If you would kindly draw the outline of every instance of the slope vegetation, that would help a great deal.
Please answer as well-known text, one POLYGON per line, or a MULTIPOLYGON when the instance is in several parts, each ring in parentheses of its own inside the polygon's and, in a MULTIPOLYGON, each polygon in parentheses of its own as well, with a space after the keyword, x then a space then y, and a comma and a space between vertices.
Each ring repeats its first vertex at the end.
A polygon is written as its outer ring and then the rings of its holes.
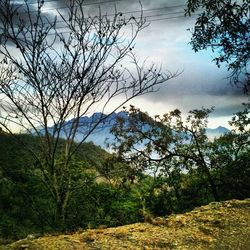
POLYGON ((139 223, 113 228, 95 229, 91 229, 70 234, 60 235, 50 235, 39 237, 31 235, 24 239, 1 248, 0 249, 13 250, 25 249, 30 250, 67 250, 74 249, 78 250, 85 249, 112 249, 116 250, 123 249, 217 249, 249 249, 250 243, 250 199, 240 201, 236 200, 220 202, 213 202, 208 205, 197 208, 190 212, 184 214, 172 215, 166 218, 155 218, 143 223, 139 223))

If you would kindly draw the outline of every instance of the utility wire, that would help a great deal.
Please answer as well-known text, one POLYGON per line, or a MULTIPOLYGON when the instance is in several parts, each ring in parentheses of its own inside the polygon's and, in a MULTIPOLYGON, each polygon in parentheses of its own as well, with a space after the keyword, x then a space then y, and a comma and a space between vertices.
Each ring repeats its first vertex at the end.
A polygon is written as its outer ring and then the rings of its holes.
MULTIPOLYGON (((186 7, 186 5, 175 5, 173 6, 167 6, 159 8, 147 9, 143 10, 143 12, 154 11, 156 11, 164 9, 169 9, 173 8, 186 7)), ((53 11, 60 9, 66 9, 69 7, 61 7, 57 8, 46 8, 42 10, 44 11, 48 11, 52 10, 53 11)), ((100 4, 100 5, 104 3, 118 2, 122 2, 124 0, 118 0, 114 1, 108 1, 97 3, 94 5, 100 4)), ((95 4, 84 4, 81 6, 90 6, 95 4)), ((133 12, 142 12, 140 11, 130 11, 133 12)), ((127 12, 122 12, 125 13, 127 12)), ((128 13, 130 13, 129 11, 128 13)))
MULTIPOLYGON (((168 9, 185 7, 187 5, 185 5, 181 4, 183 5, 178 5, 166 6, 158 8, 154 8, 143 10, 121 12, 117 12, 120 13, 123 15, 131 14, 132 15, 137 13, 146 12, 151 12, 160 11, 168 9)), ((156 21, 172 19, 183 17, 185 13, 184 11, 179 11, 177 12, 159 13, 160 14, 150 15, 144 15, 143 18, 148 18, 164 16, 166 15, 183 14, 183 16, 172 17, 168 17, 159 19, 151 20, 149 21, 156 21)), ((98 4, 108 3, 112 2, 116 2, 125 1, 123 0, 111 0, 107 1, 103 1, 96 3, 89 3, 82 5, 84 6, 98 4)), ((58 8, 42 9, 42 11, 46 11, 53 10, 53 11, 61 9, 66 9, 69 7, 60 7, 62 8, 58 8)), ((64 23, 66 22, 63 20, 57 20, 56 22, 57 24, 64 23)), ((31 9, 28 13, 26 12, 18 12, 21 13, 27 13, 27 14, 32 13, 37 13, 37 11, 31 11, 31 9)), ((104 16, 115 16, 117 13, 113 14, 104 14, 104 16)), ((49 1, 49 0, 44 3, 51 2, 58 2, 54 0, 49 1)), ((68 26, 63 26, 61 27, 56 27, 59 28, 65 28, 68 26)), ((45 22, 44 24, 49 24, 49 22, 45 22)), ((36 4, 38 3, 34 3, 32 4, 36 4)), ((139 17, 134 17, 137 18, 139 17)))
MULTIPOLYGON (((125 0, 109 0, 107 1, 103 1, 94 3, 90 3, 82 4, 82 6, 87 6, 98 5, 102 5, 108 3, 110 3, 121 2, 125 0)), ((42 6, 42 11, 50 11, 51 9, 51 11, 67 9, 69 8, 66 6, 65 7, 61 7, 49 8, 45 8, 44 10, 42 6)), ((48 1, 44 2, 44 4, 52 2, 58 2, 56 1, 48 1)), ((38 11, 36 10, 32 11, 28 11, 31 13, 35 13, 38 11)), ((37 3, 29 3, 31 4, 27 4, 29 5, 37 5, 37 3)), ((19 7, 25 6, 26 4, 20 4, 19 7)), ((21 11, 18 13, 25 13, 25 11, 21 11)))
MULTIPOLYGON (((123 0, 109 0, 105 1, 95 2, 90 3, 82 4, 82 6, 95 5, 109 3, 116 2, 125 1, 123 0)), ((28 4, 29 5, 38 5, 38 2, 30 2, 30 3, 27 1, 22 1, 27 3, 19 4, 20 6, 28 4)), ((58 3, 58 0, 45 0, 43 4, 44 5, 46 5, 48 3, 58 3)), ((62 7, 65 8, 67 7, 62 7)), ((41 0, 40 2, 42 2, 41 0)))
MULTIPOLYGON (((186 7, 185 3, 184 6, 182 3, 182 5, 164 6, 166 7, 155 8, 142 10, 143 12, 154 11, 159 11, 159 10, 175 8, 186 7)), ((82 6, 83 6, 102 5, 108 3, 110 3, 121 2, 125 0, 111 0, 107 1, 103 1, 95 3, 90 3, 82 4, 82 6)), ((45 12, 48 11, 56 11, 65 9, 69 9, 68 8, 66 5, 65 7, 45 8, 42 7, 41 11, 45 12)), ((136 13, 141 12, 140 9, 139 11, 135 11, 123 12, 124 14, 131 13, 136 13)), ((37 13, 37 10, 30 10, 29 13, 37 13)), ((46 1, 45 4, 48 2, 57 2, 54 0, 50 1, 46 1)), ((21 13, 26 13, 25 11, 21 11, 18 13, 23 14, 21 13)), ((27 4, 29 5, 33 5, 38 3, 34 3, 32 4, 27 4)), ((25 6, 25 4, 21 5, 20 6, 20 7, 25 6)), ((110 14, 108 15, 112 15, 114 14, 110 14)))
MULTIPOLYGON (((142 17, 146 19, 149 18, 156 17, 172 15, 179 14, 183 14, 182 18, 183 17, 185 16, 185 12, 183 11, 179 11, 177 12, 161 13, 160 14, 148 15, 143 15, 142 17)), ((137 13, 141 11, 135 11, 133 12, 124 12, 122 13, 123 15, 137 13)), ((56 23, 58 24, 63 23, 65 23, 65 21, 61 20, 62 21, 58 20, 56 23)), ((115 14, 110 15, 112 14, 108 15, 105 16, 115 16, 115 14)), ((68 26, 64 26, 60 27, 56 27, 59 28, 61 28, 66 27, 68 26)), ((139 17, 133 16, 136 18, 140 18, 140 15, 139 17)), ((177 17, 172 17, 175 18, 177 17)), ((172 19, 171 17, 170 19, 172 19)))
MULTIPOLYGON (((178 11, 178 12, 158 13, 160 14, 151 15, 149 14, 142 17, 146 19, 149 18, 155 18, 157 19, 151 19, 147 20, 149 23, 158 21, 176 19, 185 17, 185 12, 183 11, 178 11), (168 16, 170 15, 174 15, 177 14, 182 14, 184 15, 172 16, 168 16), (163 18, 158 18, 156 17, 161 17, 163 18), (167 16, 166 17, 162 17, 163 16, 167 16)), ((144 12, 148 12, 159 11, 168 9, 175 8, 185 7, 186 5, 181 4, 183 5, 178 5, 166 6, 158 8, 154 8, 143 10, 134 11, 120 12, 122 15, 139 13, 144 12)), ((109 3, 114 2, 120 2, 125 0, 110 0, 108 1, 103 1, 95 3, 89 3, 82 5, 85 6, 92 5, 109 3)), ((67 9, 67 7, 62 7, 60 8, 53 8, 42 10, 45 11, 50 10, 67 9)), ((58 33, 62 34, 68 34, 71 32, 68 30, 66 30, 58 33)), ((67 26, 56 27, 57 31, 59 29, 66 29, 69 27, 67 26)), ((66 22, 62 20, 57 20, 56 24, 62 23, 66 22)), ((117 14, 107 14, 104 16, 114 16, 117 14)), ((49 2, 58 2, 54 0, 49 1, 49 0, 45 2, 45 4, 49 2)), ((36 11, 29 11, 29 13, 34 12, 38 12, 36 11)), ((55 35, 55 33, 51 34, 47 34, 50 35, 55 35)), ((200 14, 194 14, 196 15, 194 16, 198 15, 200 14)), ((137 18, 141 18, 139 17, 134 17, 137 18)), ((36 4, 38 3, 34 3, 32 4, 36 4)))
MULTIPOLYGON (((177 19, 182 18, 188 18, 183 15, 178 15, 180 16, 169 17, 156 19, 148 20, 149 23, 154 22, 165 20, 177 19)), ((57 32, 60 34, 69 34, 73 31, 66 30, 65 31, 57 32)), ((58 27, 58 29, 64 29, 68 27, 66 27, 58 27)), ((194 14, 193 16, 200 15, 198 14, 194 14)), ((47 34, 50 35, 56 35, 54 34, 47 34)), ((153 16, 156 17, 157 17, 157 15, 153 16)), ((151 17, 153 17, 152 15, 151 17)))
MULTIPOLYGON (((133 11, 119 12, 117 13, 121 13, 123 15, 139 13, 144 12, 142 13, 146 12, 159 11, 168 9, 175 8, 185 7, 187 5, 175 5, 173 6, 166 6, 159 8, 155 8, 143 10, 133 11)), ((179 14, 185 14, 185 12, 181 11, 182 12, 178 11, 180 12, 174 12, 162 13, 154 15, 148 15, 142 16, 146 18, 153 17, 168 15, 179 14)), ((56 8, 50 9, 45 9, 41 11, 53 10, 54 11, 59 9, 61 8, 54 9, 56 8)), ((65 21, 61 20, 57 20, 57 24, 60 23, 65 23, 65 21)), ((114 16, 117 14, 103 14, 106 16, 114 16)), ((36 11, 29 11, 29 13, 34 12, 38 12, 36 11)), ((116 1, 113 0, 111 1, 108 2, 116 2, 117 0, 116 1)), ((62 7, 63 9, 67 9, 67 7, 62 7)), ((51 1, 49 2, 55 2, 55 0, 51 1)), ((123 0, 119 0, 117 1, 121 1, 123 0)), ((19 13, 23 13, 22 12, 19 12, 19 13)), ((27 12, 23 12, 24 13, 26 13, 27 12)), ((106 0, 105 3, 107 2, 106 0)), ((104 3, 103 1, 102 3, 104 3)))
MULTIPOLYGON (((168 20, 180 18, 185 18, 185 14, 185 12, 174 12, 170 13, 164 13, 162 14, 148 15, 142 17, 144 18, 149 22, 153 22, 163 20, 168 20), (174 16, 170 16, 175 14, 181 14, 183 15, 174 16), (163 16, 167 16, 162 18, 157 18, 157 17, 161 17, 163 16), (156 18, 158 19, 147 19, 149 18, 156 18)), ((57 26, 56 29, 62 29, 67 28, 69 27, 64 25, 62 26, 57 26)), ((59 23, 66 23, 63 21, 57 21, 57 25, 59 23)), ((141 17, 136 17, 135 15, 135 18, 139 18, 141 17)), ((186 17, 186 18, 190 18, 188 17, 186 17)), ((197 15, 199 14, 194 14, 197 15)))
MULTIPOLYGON (((175 19, 185 18, 189 18, 189 16, 185 16, 185 12, 171 12, 173 13, 168 13, 162 14, 150 15, 144 16, 142 17, 146 19, 149 18, 155 18, 157 19, 151 19, 145 21, 148 21, 150 23, 159 21, 175 19), (184 14, 182 15, 175 16, 171 16, 169 17, 168 15, 172 15, 174 14, 184 14), (156 18, 161 16, 166 16, 167 15, 167 17, 159 18, 156 18)), ((60 27, 56 27, 57 32, 60 34, 69 34, 73 31, 69 30, 65 30, 60 32, 59 30, 62 29, 68 29, 68 26, 62 26, 60 27)), ((48 33, 48 36, 53 36, 56 34, 54 33, 48 33)), ((57 21, 57 23, 66 23, 63 21, 57 21)), ((198 16, 200 14, 198 13, 196 14, 192 15, 194 16, 198 16)), ((93 28, 89 30, 96 30, 93 28)), ((139 17, 134 17, 137 18, 141 18, 139 17)), ((129 23, 132 24, 132 23, 133 22, 129 23)), ((129 13, 131 13, 130 11, 129 13)))
MULTIPOLYGON (((157 19, 149 20, 149 22, 161 21, 162 20, 167 20, 179 18, 188 18, 188 17, 184 15, 180 15, 182 16, 170 17, 163 18, 157 19)), ((198 12, 197 14, 193 14, 192 16, 198 16, 199 14, 198 12)))
MULTIPOLYGON (((122 1, 126 2, 123 0, 106 0, 108 1, 103 1, 88 3, 82 4, 82 6, 83 6, 100 5, 108 3, 122 2, 122 1)), ((56 0, 45 0, 44 3, 45 6, 48 3, 58 3, 58 1, 56 0)), ((180 7, 187 6, 184 4, 180 4, 182 5, 178 5, 169 7, 163 7, 163 8, 180 7)), ((36 5, 39 3, 29 3, 27 2, 28 5, 36 5)), ((156 9, 151 9, 154 10, 163 9, 161 8, 154 8, 156 9)), ((55 9, 62 8, 67 8, 66 6, 64 7, 59 7, 55 9)), ((45 9, 48 10, 54 10, 54 8, 48 8, 50 9, 45 9)), ((24 5, 26 4, 20 4, 20 6, 24 5)))

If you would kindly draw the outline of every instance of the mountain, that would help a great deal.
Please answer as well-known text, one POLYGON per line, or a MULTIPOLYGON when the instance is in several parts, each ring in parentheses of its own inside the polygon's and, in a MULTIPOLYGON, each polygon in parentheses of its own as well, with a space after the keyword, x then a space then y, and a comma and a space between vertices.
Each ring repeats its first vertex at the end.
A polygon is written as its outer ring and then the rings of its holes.
POLYGON ((229 132, 230 130, 224 127, 220 126, 217 126, 219 127, 213 129, 209 128, 206 129, 206 133, 209 139, 213 139, 229 132))
MULTIPOLYGON (((91 141, 95 144, 103 148, 107 149, 107 143, 111 143, 116 138, 111 134, 110 130, 115 124, 117 117, 123 117, 125 120, 128 119, 127 113, 123 112, 117 112, 119 113, 114 113, 107 117, 104 121, 97 125, 93 132, 87 137, 86 142, 90 142, 91 141)), ((85 116, 80 119, 79 124, 79 128, 76 135, 75 140, 77 142, 81 141, 96 124, 100 118, 107 116, 104 114, 99 112, 94 114, 91 116, 85 116)), ((212 140, 213 139, 222 135, 229 132, 227 128, 220 126, 214 129, 210 128, 207 128, 206 131, 208 138, 212 140)), ((65 122, 64 129, 68 132, 74 121, 73 119, 65 122)), ((61 137, 64 138, 66 134, 62 134, 61 137)))
MULTIPOLYGON (((80 118, 77 132, 75 137, 75 141, 80 142, 96 125, 96 127, 85 140, 87 142, 91 142, 91 141, 96 145, 100 146, 103 148, 107 148, 106 142, 113 142, 115 137, 110 133, 111 128, 115 125, 117 116, 118 117, 122 117, 127 120, 127 113, 123 112, 114 113, 109 116, 106 115, 102 113, 98 112, 99 113, 95 113, 91 116, 85 116, 80 118), (101 123, 99 123, 100 119, 102 119, 105 118, 101 123)), ((73 119, 66 122, 65 121, 64 130, 67 132, 62 132, 61 137, 65 138, 66 133, 70 130, 74 121, 74 119, 73 119)), ((53 128, 50 129, 53 130, 53 128)))
MULTIPOLYGON (((39 139, 38 137, 25 134, 16 134, 15 137, 9 134, 0 132, 0 167, 8 166, 8 171, 12 171, 14 174, 14 170, 19 168, 21 166, 30 166, 34 165, 34 159, 30 153, 28 149, 32 148, 32 151, 36 153, 39 152, 39 139)), ((75 156, 76 159, 85 162, 87 166, 99 167, 103 163, 104 159, 108 154, 106 151, 90 142, 86 142, 81 145, 75 156)), ((59 149, 64 143, 63 139, 59 141, 59 149)), ((0 177, 1 175, 1 167, 0 169, 0 177)))

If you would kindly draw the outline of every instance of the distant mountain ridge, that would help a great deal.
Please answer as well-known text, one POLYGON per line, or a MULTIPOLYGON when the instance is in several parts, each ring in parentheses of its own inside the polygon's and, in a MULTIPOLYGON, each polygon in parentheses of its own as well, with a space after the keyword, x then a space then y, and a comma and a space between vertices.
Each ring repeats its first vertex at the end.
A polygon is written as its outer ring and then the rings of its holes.
MULTIPOLYGON (((111 128, 115 125, 117 116, 118 117, 123 117, 127 120, 127 113, 123 112, 114 113, 110 115, 106 115, 100 112, 97 112, 90 116, 84 116, 80 118, 77 132, 75 136, 75 142, 79 142, 92 130, 95 125, 96 127, 90 134, 85 141, 88 142, 92 141, 95 145, 101 146, 102 148, 107 149, 106 143, 107 139, 109 142, 113 141, 115 137, 110 132, 111 128), (107 117, 106 118, 96 126, 99 120, 105 117, 107 117)), ((59 137, 66 138, 65 133, 70 130, 71 127, 74 120, 73 118, 72 120, 66 121, 63 127, 63 131, 67 131, 65 132, 61 132, 61 136, 59 137)), ((53 127, 50 128, 50 129, 52 133, 53 127)))
POLYGON ((218 127, 213 129, 209 128, 206 129, 206 133, 209 139, 215 139, 213 138, 218 137, 229 132, 230 130, 222 126, 218 126, 218 127))
MULTIPOLYGON (((91 141, 95 144, 105 149, 107 148, 106 142, 110 142, 114 141, 115 137, 111 134, 110 129, 115 125, 117 116, 118 117, 122 117, 126 120, 128 118, 127 113, 123 112, 117 112, 119 113, 114 113, 107 117, 104 121, 97 125, 93 132, 87 137, 86 142, 90 142, 91 141)), ((94 115, 81 117, 79 123, 79 128, 77 132, 75 137, 75 141, 77 142, 81 141, 84 137, 92 128, 101 117, 105 117, 106 115, 102 113, 98 112, 97 112, 93 114, 94 115)), ((214 129, 210 128, 206 128, 206 132, 209 139, 212 139, 228 132, 230 130, 224 127, 220 126, 214 129)), ((74 121, 73 119, 66 122, 65 123, 64 128, 66 131, 70 129, 72 122, 74 121)), ((66 137, 62 133, 61 138, 66 137)))

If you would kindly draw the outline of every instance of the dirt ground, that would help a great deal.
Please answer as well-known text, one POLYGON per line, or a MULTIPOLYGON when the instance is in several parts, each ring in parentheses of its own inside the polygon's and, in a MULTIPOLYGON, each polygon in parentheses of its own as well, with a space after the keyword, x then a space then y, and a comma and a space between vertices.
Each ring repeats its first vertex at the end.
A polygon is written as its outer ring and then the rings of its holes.
POLYGON ((37 238, 31 234, 25 239, 18 241, 7 246, 0 246, 0 249, 7 250, 59 250, 106 249, 120 250, 121 249, 190 249, 194 250, 203 249, 211 249, 218 250, 222 249, 229 250, 245 250, 250 249, 250 199, 240 201, 238 200, 233 200, 221 202, 213 202, 208 205, 197 208, 190 212, 182 214, 172 215, 165 218, 155 218, 149 223, 139 223, 113 228, 84 230, 73 234, 61 235, 49 235, 37 238))

